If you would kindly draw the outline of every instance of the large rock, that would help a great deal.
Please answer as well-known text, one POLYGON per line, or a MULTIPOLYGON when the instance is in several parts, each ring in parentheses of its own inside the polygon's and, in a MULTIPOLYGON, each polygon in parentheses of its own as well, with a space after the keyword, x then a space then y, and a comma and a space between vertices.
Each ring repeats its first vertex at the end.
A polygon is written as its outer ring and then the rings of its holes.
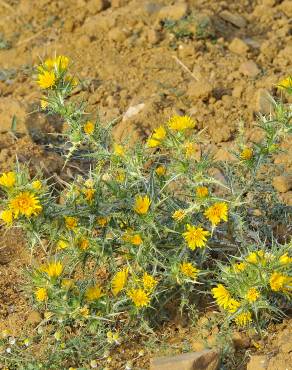
POLYGON ((290 190, 292 189, 292 175, 285 175, 283 176, 277 176, 273 178, 273 182, 272 183, 275 190, 281 193, 285 193, 290 190))
POLYGON ((26 115, 26 110, 24 105, 18 101, 14 99, 9 97, 0 98, 0 133, 10 131, 12 122, 14 115, 16 118, 16 132, 22 134, 27 133, 27 129, 25 125, 26 115))
POLYGON ((266 89, 261 88, 256 92, 255 97, 255 111, 263 114, 268 115, 274 111, 273 102, 272 104, 272 99, 269 93, 266 89))
POLYGON ((165 19, 172 20, 178 20, 185 16, 187 12, 188 8, 187 4, 183 2, 172 5, 166 6, 160 9, 159 13, 158 14, 158 18, 161 20, 167 20, 165 19))
POLYGON ((247 52, 249 48, 249 46, 242 40, 238 38, 234 38, 230 44, 229 46, 229 50, 234 53, 240 55, 245 55, 247 52))
POLYGON ((260 72, 260 71, 257 65, 254 61, 253 61, 250 60, 245 62, 240 65, 239 70, 242 74, 252 78, 256 77, 260 72))
POLYGON ((163 357, 154 358, 150 360, 150 370, 217 370, 219 366, 219 355, 217 351, 213 350, 202 350, 204 351, 188 353, 175 356, 163 357))
POLYGON ((255 356, 251 356, 249 363, 247 365, 247 370, 263 370, 267 369, 268 365, 268 359, 266 356, 262 355, 253 355, 255 356))
POLYGON ((230 23, 236 26, 236 27, 243 28, 245 27, 247 23, 245 18, 237 14, 231 13, 230 11, 226 10, 225 10, 220 13, 220 17, 230 23))

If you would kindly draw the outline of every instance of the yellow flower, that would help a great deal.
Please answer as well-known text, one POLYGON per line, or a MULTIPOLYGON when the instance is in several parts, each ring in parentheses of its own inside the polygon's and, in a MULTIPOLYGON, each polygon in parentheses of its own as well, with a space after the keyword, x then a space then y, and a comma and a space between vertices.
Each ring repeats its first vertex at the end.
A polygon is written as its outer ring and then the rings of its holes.
POLYGON ((128 268, 124 268, 124 269, 120 271, 115 274, 112 280, 112 291, 115 297, 120 291, 122 291, 123 290, 127 282, 129 269, 128 268))
POLYGON ((93 301, 97 300, 103 296, 105 295, 102 292, 101 287, 97 284, 95 284, 95 285, 88 288, 87 289, 85 293, 85 296, 88 301, 93 301))
POLYGON ((194 157, 199 150, 199 146, 197 144, 189 142, 186 142, 184 145, 185 154, 186 158, 190 159, 190 158, 194 157))
POLYGON ((236 311, 240 306, 239 302, 232 298, 229 292, 222 284, 218 284, 217 287, 216 287, 211 290, 214 298, 215 298, 218 305, 232 313, 236 311))
POLYGON ((292 87, 292 78, 291 76, 287 76, 289 77, 282 79, 284 80, 281 80, 277 86, 279 88, 283 90, 287 89, 291 89, 292 87))
POLYGON ((96 220, 98 225, 102 228, 103 228, 107 225, 108 221, 109 221, 107 217, 99 216, 96 220))
POLYGON ((140 308, 143 307, 148 306, 150 302, 150 298, 148 293, 144 290, 140 288, 136 289, 132 289, 127 293, 130 299, 132 300, 136 307, 140 308))
POLYGON ((168 121, 168 125, 171 130, 181 131, 187 129, 193 128, 195 127, 195 123, 190 117, 186 116, 179 116, 175 115, 168 121))
POLYGON ((38 288, 35 292, 35 296, 37 300, 37 301, 42 302, 48 299, 48 293, 46 288, 38 288))
POLYGON ((140 195, 136 197, 134 208, 134 211, 139 214, 142 215, 147 213, 149 209, 151 202, 148 196, 147 195, 143 197, 140 195))
POLYGON ((285 265, 292 263, 292 257, 289 257, 288 253, 283 254, 282 256, 280 256, 279 260, 280 264, 285 265))
POLYGON ((236 316, 235 321, 236 324, 241 327, 245 327, 246 326, 252 322, 252 317, 250 312, 248 310, 247 312, 243 312, 236 316))
POLYGON ((86 134, 91 135, 93 134, 95 128, 95 124, 91 121, 87 121, 84 126, 83 129, 86 134))
POLYGON ((41 271, 46 272, 48 276, 52 278, 56 278, 60 276, 62 274, 63 270, 63 266, 61 262, 51 262, 41 268, 41 271))
POLYGON ((151 136, 147 141, 146 143, 147 147, 152 148, 154 148, 160 145, 160 141, 152 138, 151 136))
POLYGON ((87 179, 84 183, 84 185, 88 188, 93 188, 94 186, 94 180, 91 178, 87 179))
POLYGON ((124 171, 121 169, 119 169, 116 176, 116 180, 120 183, 124 182, 126 177, 125 171, 124 171))
POLYGON ((142 245, 142 239, 140 235, 138 234, 133 234, 135 235, 131 236, 129 241, 134 245, 139 246, 141 243, 142 245))
POLYGON ((184 262, 180 264, 180 270, 182 274, 193 279, 195 279, 196 278, 199 271, 192 263, 186 262, 184 262))
POLYGON ((48 102, 48 101, 43 98, 43 99, 40 100, 41 109, 44 110, 47 108, 49 103, 48 102))
POLYGON ((142 280, 144 288, 146 292, 152 292, 156 286, 157 285, 157 281, 154 277, 150 275, 146 272, 143 275, 142 280))
POLYGON ((33 189, 38 190, 40 190, 42 187, 42 182, 40 180, 36 180, 32 182, 32 185, 33 189))
POLYGON ((3 173, 0 177, 0 185, 5 187, 10 188, 14 186, 16 182, 16 176, 14 172, 10 172, 6 173, 3 173))
POLYGON ((82 239, 79 244, 80 249, 84 250, 84 251, 88 249, 90 244, 88 239, 82 239))
POLYGON ((200 227, 196 227, 192 225, 188 224, 187 225, 187 231, 183 233, 183 236, 188 245, 188 246, 192 251, 196 248, 200 248, 205 247, 205 246, 207 239, 206 237, 210 234, 209 232, 200 227))
POLYGON ((158 166, 155 170, 156 174, 159 176, 164 176, 166 173, 166 167, 165 167, 161 165, 162 166, 158 166))
POLYGON ((57 243, 57 250, 60 250, 65 249, 69 247, 69 243, 67 241, 63 240, 59 240, 57 243))
POLYGON ((155 129, 151 137, 156 140, 163 140, 166 136, 166 131, 164 127, 163 126, 159 126, 159 127, 155 129))
POLYGON ((292 278, 288 276, 274 271, 270 278, 270 286, 273 291, 282 291, 284 292, 292 289, 292 278))
POLYGON ((89 189, 85 189, 84 192, 85 198, 87 202, 91 203, 93 201, 94 195, 96 191, 95 189, 91 188, 89 189))
POLYGON ((250 288, 247 293, 246 296, 246 298, 249 303, 253 303, 254 302, 258 299, 260 295, 259 291, 255 288, 250 288))
POLYGON ((84 317, 88 317, 90 312, 87 305, 84 306, 79 309, 79 311, 80 315, 84 317))
POLYGON ((59 69, 63 70, 67 69, 69 62, 69 58, 65 56, 61 55, 55 58, 55 64, 59 69))
POLYGON ((107 333, 107 339, 108 343, 112 344, 114 343, 119 344, 119 335, 116 331, 116 333, 114 333, 110 331, 108 332, 107 333))
POLYGON ((41 89, 47 89, 54 86, 56 82, 56 77, 54 71, 43 71, 42 73, 38 74, 38 80, 37 82, 41 89))
POLYGON ((14 198, 10 200, 9 206, 11 210, 14 214, 15 219, 16 218, 20 215, 23 215, 29 217, 33 215, 37 215, 42 211, 42 207, 39 202, 39 199, 33 194, 27 191, 19 193, 15 198, 14 198))
POLYGON ((69 216, 65 216, 65 224, 68 229, 73 230, 76 228, 78 223, 77 218, 69 216))
POLYGON ((69 290, 74 287, 74 280, 70 279, 63 279, 61 283, 62 288, 69 290))
POLYGON ((238 273, 244 271, 246 267, 246 263, 242 262, 237 262, 239 263, 235 263, 233 266, 234 272, 238 273))
POLYGON ((209 192, 207 187, 203 186, 200 186, 196 188, 196 196, 200 198, 203 198, 207 197, 209 192))
POLYGON ((204 213, 205 217, 212 223, 212 226, 216 226, 221 220, 226 221, 227 221, 228 217, 228 207, 226 203, 224 202, 218 202, 220 203, 216 203, 207 209, 204 213))
POLYGON ((114 143, 113 147, 114 153, 115 155, 120 156, 125 156, 125 150, 123 146, 119 144, 115 143, 114 143))
POLYGON ((0 218, 7 224, 12 224, 13 220, 13 215, 12 211, 8 209, 9 210, 3 210, 1 213, 0 218))
POLYGON ((261 250, 256 252, 252 252, 246 257, 246 261, 252 264, 255 264, 260 263, 262 265, 266 265, 267 260, 266 259, 266 255, 264 251, 261 250))
POLYGON ((244 160, 250 160, 253 156, 253 150, 254 149, 250 148, 247 147, 243 149, 240 154, 240 158, 244 160))
POLYGON ((172 217, 175 221, 179 222, 185 218, 186 214, 184 210, 180 209, 178 210, 176 210, 172 215, 172 217))

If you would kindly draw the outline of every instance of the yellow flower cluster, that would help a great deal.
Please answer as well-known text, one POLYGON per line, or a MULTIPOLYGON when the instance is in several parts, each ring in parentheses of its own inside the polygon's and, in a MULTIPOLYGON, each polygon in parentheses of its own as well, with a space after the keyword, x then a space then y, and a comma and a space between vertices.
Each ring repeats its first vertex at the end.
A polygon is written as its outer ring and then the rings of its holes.
POLYGON ((182 274, 190 278, 195 279, 197 276, 200 270, 198 270, 192 263, 186 262, 184 262, 180 264, 180 270, 182 274))
POLYGON ((204 213, 205 217, 210 221, 213 227, 218 226, 216 225, 220 223, 220 221, 224 221, 226 222, 228 218, 228 207, 226 203, 224 202, 220 202, 216 203, 207 209, 204 213))
POLYGON ((14 218, 18 218, 19 216, 23 215, 27 217, 31 217, 33 215, 37 215, 42 211, 42 207, 39 200, 33 193, 27 191, 21 192, 9 201, 9 207, 12 212, 14 216, 14 218))
POLYGON ((178 131, 183 131, 187 129, 191 129, 194 128, 196 123, 190 117, 186 116, 182 116, 174 115, 168 122, 168 126, 171 130, 178 131))
POLYGON ((237 310, 240 306, 240 302, 232 298, 229 292, 222 284, 218 284, 217 287, 213 288, 212 291, 213 297, 215 298, 218 305, 228 311, 232 313, 236 312, 237 310))
POLYGON ((129 270, 130 269, 126 268, 116 273, 112 280, 112 291, 114 295, 115 296, 119 294, 124 288, 127 282, 129 270))
POLYGON ((207 240, 207 236, 211 235, 210 234, 209 231, 204 230, 202 227, 198 227, 188 224, 185 226, 187 227, 187 231, 183 233, 183 236, 188 246, 192 251, 196 248, 204 248, 207 240))
POLYGON ((138 197, 137 195, 134 206, 134 211, 139 214, 142 215, 146 214, 148 211, 151 203, 150 198, 146 195, 147 196, 143 196, 139 195, 138 197))
POLYGON ((162 126, 158 126, 160 127, 156 128, 150 137, 147 141, 147 146, 151 148, 153 148, 159 146, 166 136, 166 131, 164 127, 162 126))

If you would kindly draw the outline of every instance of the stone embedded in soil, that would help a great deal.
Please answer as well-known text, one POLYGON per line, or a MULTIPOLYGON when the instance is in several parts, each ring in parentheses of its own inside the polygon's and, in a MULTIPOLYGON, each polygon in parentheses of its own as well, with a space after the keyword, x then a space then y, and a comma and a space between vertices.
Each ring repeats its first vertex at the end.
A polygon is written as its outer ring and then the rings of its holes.
POLYGON ((268 360, 267 356, 263 355, 253 355, 255 356, 251 356, 249 363, 247 365, 247 370, 262 370, 267 369, 268 365, 268 360))
POLYGON ((250 344, 250 340, 245 333, 241 332, 234 332, 232 336, 232 338, 233 344, 236 350, 241 349, 249 348, 250 344))
POLYGON ((192 81, 191 81, 188 86, 187 94, 190 98, 199 99, 205 99, 209 97, 212 92, 213 88, 211 84, 208 81, 204 80, 194 81, 196 80, 192 81))
POLYGON ((116 27, 112 29, 108 32, 108 37, 110 41, 118 42, 122 42, 126 40, 127 39, 127 35, 121 28, 117 27, 116 27))
POLYGON ((166 6, 160 9, 158 16, 159 20, 178 20, 185 16, 188 10, 188 7, 186 3, 183 2, 172 5, 166 6))
POLYGON ((154 358, 150 360, 150 370, 217 370, 219 366, 219 361, 220 361, 218 352, 214 350, 204 350, 204 351, 188 353, 183 354, 175 356, 163 357, 154 358))
POLYGON ((0 133, 10 131, 13 118, 15 116, 17 121, 16 132, 22 134, 27 133, 27 129, 25 125, 26 114, 26 110, 23 104, 16 100, 10 97, 4 97, 0 99, 0 133))
POLYGON ((229 50, 234 53, 240 55, 245 55, 249 49, 249 47, 243 40, 238 38, 234 38, 230 44, 229 45, 229 50))
POLYGON ((221 18, 234 25, 239 28, 243 28, 245 27, 247 23, 245 18, 237 14, 232 13, 226 9, 219 14, 221 18))
POLYGON ((110 4, 108 0, 90 0, 87 4, 86 6, 89 11, 91 14, 95 14, 102 11, 106 9, 110 6, 110 4))
POLYGON ((239 70, 242 74, 253 78, 257 76, 260 72, 260 71, 257 65, 254 61, 250 60, 245 62, 244 62, 240 65, 239 70))
POLYGON ((292 175, 284 175, 282 176, 277 176, 273 178, 273 182, 272 183, 275 190, 281 193, 285 193, 290 190, 292 189, 292 175))
POLYGON ((266 89, 261 88, 256 92, 255 97, 255 111, 267 115, 271 114, 274 110, 273 104, 271 99, 272 99, 269 93, 266 89))
POLYGON ((37 311, 31 311, 28 316, 26 320, 27 324, 32 326, 36 326, 38 324, 42 321, 42 318, 39 312, 37 311))
POLYGON ((280 6, 279 8, 285 13, 288 17, 292 17, 292 1, 290 0, 285 0, 280 6))

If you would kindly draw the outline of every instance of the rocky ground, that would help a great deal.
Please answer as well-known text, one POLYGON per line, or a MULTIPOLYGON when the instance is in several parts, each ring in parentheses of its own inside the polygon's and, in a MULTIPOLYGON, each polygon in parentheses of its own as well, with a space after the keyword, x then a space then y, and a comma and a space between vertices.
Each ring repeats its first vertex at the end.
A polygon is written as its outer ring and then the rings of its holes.
MULTIPOLYGON (((87 101, 89 113, 98 111, 104 121, 118 118, 114 133, 118 140, 132 132, 131 140, 144 137, 156 126, 164 122, 173 113, 184 113, 196 118, 199 129, 205 129, 206 141, 217 159, 232 160, 229 151, 232 147, 239 123, 244 123, 249 141, 256 142, 262 134, 253 127, 258 114, 269 114, 273 110, 269 95, 280 96, 275 86, 280 79, 292 72, 292 36, 291 32, 292 2, 288 0, 240 0, 236 1, 194 0, 88 0, 0 0, 0 172, 5 171, 12 167, 16 157, 21 162, 30 161, 32 165, 40 166, 46 174, 59 174, 63 162, 56 152, 47 150, 52 136, 47 134, 62 129, 40 112, 38 102, 40 95, 33 79, 34 67, 42 59, 55 53, 69 56, 73 62, 73 69, 83 84, 76 92, 76 96, 87 101), (9 131, 15 115, 17 139, 9 131)), ((0 239, 0 326, 8 325, 17 332, 24 317, 28 318, 26 325, 33 325, 38 320, 36 313, 31 312, 21 289, 22 276, 19 269, 30 261, 20 234, 2 232, 0 239)), ((291 320, 275 328, 268 342, 258 349, 259 355, 248 365, 248 369, 288 369, 291 363, 291 320)), ((284 203, 292 205, 292 148, 288 140, 282 144, 283 152, 274 158, 275 163, 280 164, 282 168, 273 183, 284 203)), ((246 360, 256 348, 248 341, 246 360)))

